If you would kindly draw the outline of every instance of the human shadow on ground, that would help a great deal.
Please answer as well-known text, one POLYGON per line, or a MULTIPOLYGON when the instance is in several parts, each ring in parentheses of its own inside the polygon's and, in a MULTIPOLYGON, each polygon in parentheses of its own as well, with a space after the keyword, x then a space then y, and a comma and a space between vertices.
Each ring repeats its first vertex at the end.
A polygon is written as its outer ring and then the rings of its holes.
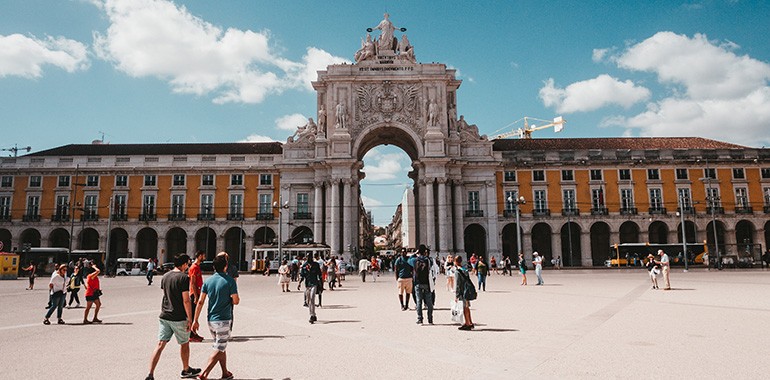
POLYGON ((331 310, 338 309, 349 309, 356 308, 355 306, 347 305, 325 305, 321 308, 326 309, 333 309, 331 310))
POLYGON ((674 288, 672 287, 670 291, 693 291, 697 289, 691 288, 674 288))
POLYGON ((329 324, 348 323, 359 323, 362 321, 358 320, 333 320, 325 321, 319 320, 314 323, 319 324, 329 324))
POLYGON ((488 291, 480 291, 483 293, 510 293, 510 291, 495 290, 492 290, 488 291))
POLYGON ((81 322, 77 323, 68 323, 69 325, 76 326, 96 326, 103 325, 101 326, 108 325, 133 325, 133 323, 127 322, 112 322, 92 323, 88 323, 88 324, 81 322))
POLYGON ((242 342, 255 340, 276 339, 285 339, 285 336, 281 335, 266 335, 264 336, 234 336, 230 338, 231 343, 232 342, 242 342))
POLYGON ((474 329, 470 331, 481 332, 517 332, 520 330, 514 329, 494 328, 474 328, 474 329))

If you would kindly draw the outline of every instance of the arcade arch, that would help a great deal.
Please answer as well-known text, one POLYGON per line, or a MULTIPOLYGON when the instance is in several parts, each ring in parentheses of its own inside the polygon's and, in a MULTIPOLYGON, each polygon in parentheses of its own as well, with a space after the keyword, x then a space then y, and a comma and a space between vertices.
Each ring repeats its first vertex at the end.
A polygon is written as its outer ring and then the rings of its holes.
POLYGON ((237 264, 240 270, 245 270, 245 249, 246 245, 245 242, 246 234, 244 230, 239 227, 231 227, 226 231, 224 236, 225 242, 225 252, 227 252, 230 257, 230 262, 237 264))
POLYGON ((100 237, 99 233, 93 228, 85 228, 80 232, 79 237, 79 248, 83 250, 98 250, 100 245, 99 243, 100 237))
POLYGON ((603 266, 606 259, 610 257, 610 228, 608 224, 604 222, 595 222, 590 229, 591 251, 592 264, 595 266, 603 266))
POLYGON ((294 244, 304 244, 313 242, 313 235, 312 231, 309 227, 303 226, 295 228, 290 237, 287 241, 287 243, 294 244))
MULTIPOLYGON (((532 247, 532 251, 536 251, 546 257, 553 257, 552 242, 552 231, 551 226, 546 223, 541 222, 534 225, 531 232, 532 247)), ((512 262, 516 262, 517 258, 515 255, 511 257, 512 262)), ((526 251, 525 247, 522 248, 526 251)))
POLYGON ((664 222, 660 221, 655 221, 650 224, 648 231, 648 242, 656 244, 668 244, 668 235, 669 231, 668 227, 664 222))
POLYGON ((12 245, 12 235, 10 231, 6 229, 0 229, 0 243, 1 241, 3 246, 2 251, 8 252, 11 252, 13 248, 12 245))
POLYGON ((581 245, 581 228, 576 222, 568 222, 563 225, 561 229, 562 262, 564 266, 581 266, 581 260, 582 254, 581 245))
POLYGON ((62 228, 53 229, 49 235, 49 246, 52 247, 65 248, 69 248, 69 240, 70 234, 66 229, 62 228))
POLYGON ((139 258, 158 258, 158 235, 156 231, 149 227, 144 227, 136 234, 136 244, 137 248, 136 251, 139 258))
POLYGON ((217 252, 216 251, 217 237, 216 233, 211 227, 205 227, 198 230, 195 235, 195 243, 196 251, 202 251, 206 252, 206 260, 213 260, 217 252))
POLYGON ((486 230, 480 225, 474 223, 465 228, 464 239, 465 245, 464 247, 466 256, 465 260, 468 260, 473 253, 480 255, 487 259, 486 234, 486 230))
POLYGON ((518 236, 524 236, 523 229, 519 228, 519 234, 517 237, 517 228, 516 223, 509 223, 503 228, 502 233, 502 253, 503 257, 510 257, 513 262, 518 254, 518 236))
POLYGON ((32 228, 30 228, 23 231, 20 236, 20 244, 22 248, 26 246, 33 247, 41 247, 41 236, 39 230, 32 228))
POLYGON ((178 254, 186 252, 187 238, 187 233, 183 229, 178 227, 174 227, 169 230, 166 234, 166 243, 165 262, 172 262, 174 257, 178 254))
POLYGON ((125 229, 121 228, 113 228, 110 232, 110 254, 111 258, 125 258, 129 257, 129 246, 128 233, 125 229))
POLYGON ((639 226, 635 222, 627 221, 620 225, 619 234, 620 243, 639 243, 639 226))

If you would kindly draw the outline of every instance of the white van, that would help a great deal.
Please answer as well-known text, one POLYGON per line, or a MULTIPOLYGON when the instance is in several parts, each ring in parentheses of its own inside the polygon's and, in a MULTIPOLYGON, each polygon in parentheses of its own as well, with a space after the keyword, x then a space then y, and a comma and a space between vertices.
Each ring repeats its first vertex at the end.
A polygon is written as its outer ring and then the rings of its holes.
POLYGON ((150 259, 140 258, 118 258, 117 261, 118 266, 117 268, 116 275, 120 276, 135 275, 143 275, 147 273, 147 267, 150 259))

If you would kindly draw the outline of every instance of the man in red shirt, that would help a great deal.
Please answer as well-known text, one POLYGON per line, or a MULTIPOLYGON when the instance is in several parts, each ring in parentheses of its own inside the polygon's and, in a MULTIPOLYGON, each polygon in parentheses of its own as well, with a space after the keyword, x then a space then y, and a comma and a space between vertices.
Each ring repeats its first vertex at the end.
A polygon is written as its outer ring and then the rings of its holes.
MULTIPOLYGON (((203 279, 200 265, 207 254, 203 251, 198 251, 195 256, 194 262, 190 267, 188 271, 188 275, 190 279, 190 287, 189 292, 192 305, 192 313, 195 314, 195 306, 200 298, 201 290, 203 282, 203 279)), ((189 340, 195 342, 202 342, 203 338, 195 332, 191 332, 189 340)))

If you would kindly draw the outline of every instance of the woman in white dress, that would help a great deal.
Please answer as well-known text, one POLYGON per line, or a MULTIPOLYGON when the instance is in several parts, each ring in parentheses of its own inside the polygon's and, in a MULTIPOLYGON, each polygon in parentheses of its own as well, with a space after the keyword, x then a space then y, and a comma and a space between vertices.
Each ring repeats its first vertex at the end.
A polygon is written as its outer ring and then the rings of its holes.
POLYGON ((281 265, 278 270, 278 282, 281 287, 282 292, 290 292, 289 287, 290 281, 290 277, 289 275, 290 271, 289 266, 287 260, 283 260, 281 265))
POLYGON ((456 269, 454 265, 454 258, 452 255, 448 255, 444 264, 445 268, 445 273, 447 282, 446 287, 447 291, 454 291, 455 289, 454 278, 456 269))

